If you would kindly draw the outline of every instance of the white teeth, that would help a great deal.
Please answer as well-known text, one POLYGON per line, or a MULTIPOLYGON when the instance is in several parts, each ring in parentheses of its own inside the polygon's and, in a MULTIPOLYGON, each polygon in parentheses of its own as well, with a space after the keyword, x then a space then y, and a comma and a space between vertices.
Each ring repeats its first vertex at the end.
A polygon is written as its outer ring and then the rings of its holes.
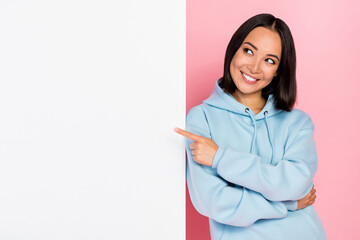
POLYGON ((242 73, 245 78, 250 81, 255 81, 257 80, 249 76, 244 73, 242 73))

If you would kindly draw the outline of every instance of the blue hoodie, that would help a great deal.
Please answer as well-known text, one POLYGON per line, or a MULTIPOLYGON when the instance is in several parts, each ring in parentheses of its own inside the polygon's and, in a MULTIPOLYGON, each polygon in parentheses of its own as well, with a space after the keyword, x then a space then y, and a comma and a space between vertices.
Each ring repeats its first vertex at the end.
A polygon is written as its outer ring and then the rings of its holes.
POLYGON ((265 107, 256 115, 251 109, 235 100, 232 95, 225 93, 216 82, 215 87, 210 97, 197 106, 189 110, 186 119, 186 130, 198 135, 212 139, 219 147, 214 157, 212 167, 201 165, 193 160, 189 145, 194 141, 186 139, 187 163, 187 182, 191 200, 194 206, 199 213, 209 218, 211 239, 216 240, 311 240, 327 239, 325 231, 321 222, 312 205, 296 211, 298 200, 306 196, 312 189, 314 176, 318 166, 316 149, 314 139, 314 125, 310 117, 303 111, 296 109, 288 112, 276 109, 271 94, 268 98, 265 107))

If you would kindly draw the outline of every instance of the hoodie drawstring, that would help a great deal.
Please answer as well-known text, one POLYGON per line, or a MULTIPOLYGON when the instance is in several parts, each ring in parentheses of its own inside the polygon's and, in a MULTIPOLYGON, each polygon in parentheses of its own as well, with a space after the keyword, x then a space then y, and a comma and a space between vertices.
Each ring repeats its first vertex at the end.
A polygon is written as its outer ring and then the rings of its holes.
POLYGON ((250 108, 246 108, 245 111, 245 112, 249 114, 250 116, 254 125, 254 131, 252 141, 250 152, 251 153, 255 152, 253 150, 253 149, 255 145, 256 134, 257 130, 256 126, 256 122, 252 115, 252 113, 251 115, 249 111, 248 113, 249 109, 250 108))
POLYGON ((270 163, 272 163, 273 159, 274 151, 273 144, 272 142, 270 129, 267 117, 268 111, 266 111, 264 112, 266 127, 267 125, 267 130, 270 143, 271 147, 271 151, 272 151, 270 163))
MULTIPOLYGON (((256 136, 257 129, 256 124, 256 122, 254 118, 250 112, 249 113, 249 108, 247 108, 246 107, 245 112, 248 113, 251 118, 254 125, 254 130, 252 142, 251 146, 250 153, 253 153, 254 152, 256 136)), ((267 117, 268 111, 264 111, 265 121, 267 129, 268 137, 270 142, 272 154, 271 152, 271 158, 270 163, 272 163, 273 159, 274 150, 273 149, 273 144, 272 142, 270 129, 268 119, 267 117)))

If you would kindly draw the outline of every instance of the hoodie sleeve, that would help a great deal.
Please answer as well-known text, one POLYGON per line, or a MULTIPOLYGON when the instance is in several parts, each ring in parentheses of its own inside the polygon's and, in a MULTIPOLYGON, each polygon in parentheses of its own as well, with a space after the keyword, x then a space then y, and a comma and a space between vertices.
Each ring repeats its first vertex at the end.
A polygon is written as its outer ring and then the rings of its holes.
MULTIPOLYGON (((222 178, 217 174, 216 170, 208 166, 199 164, 193 160, 189 145, 194 141, 187 139, 186 140, 187 166, 186 164, 187 183, 191 200, 194 206, 199 213, 221 223, 236 226, 247 226, 251 225, 256 221, 260 219, 283 218, 287 216, 288 210, 296 210, 297 206, 297 202, 291 201, 284 202, 276 201, 270 201, 265 198, 259 193, 243 187, 228 182, 222 178)), ((201 108, 196 107, 189 110, 186 120, 186 130, 198 135, 210 138, 210 134, 206 118, 201 108)))
POLYGON ((304 122, 303 120, 301 125, 290 142, 286 144, 283 158, 275 165, 269 164, 262 162, 261 157, 251 153, 236 151, 229 148, 219 148, 214 157, 212 168, 217 170, 217 173, 229 182, 245 187, 260 193, 266 198, 273 201, 298 200, 306 196, 311 190, 313 185, 312 180, 318 167, 316 149, 314 139, 314 124, 308 115, 304 122))

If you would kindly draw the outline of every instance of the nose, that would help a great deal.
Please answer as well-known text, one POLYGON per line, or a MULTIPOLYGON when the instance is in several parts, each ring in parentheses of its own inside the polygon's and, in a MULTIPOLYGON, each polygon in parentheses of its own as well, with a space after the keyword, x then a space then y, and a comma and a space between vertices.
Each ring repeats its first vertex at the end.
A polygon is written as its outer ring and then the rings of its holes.
POLYGON ((248 66, 248 71, 249 69, 250 73, 255 74, 259 73, 261 69, 260 68, 260 60, 258 59, 254 59, 248 66))

